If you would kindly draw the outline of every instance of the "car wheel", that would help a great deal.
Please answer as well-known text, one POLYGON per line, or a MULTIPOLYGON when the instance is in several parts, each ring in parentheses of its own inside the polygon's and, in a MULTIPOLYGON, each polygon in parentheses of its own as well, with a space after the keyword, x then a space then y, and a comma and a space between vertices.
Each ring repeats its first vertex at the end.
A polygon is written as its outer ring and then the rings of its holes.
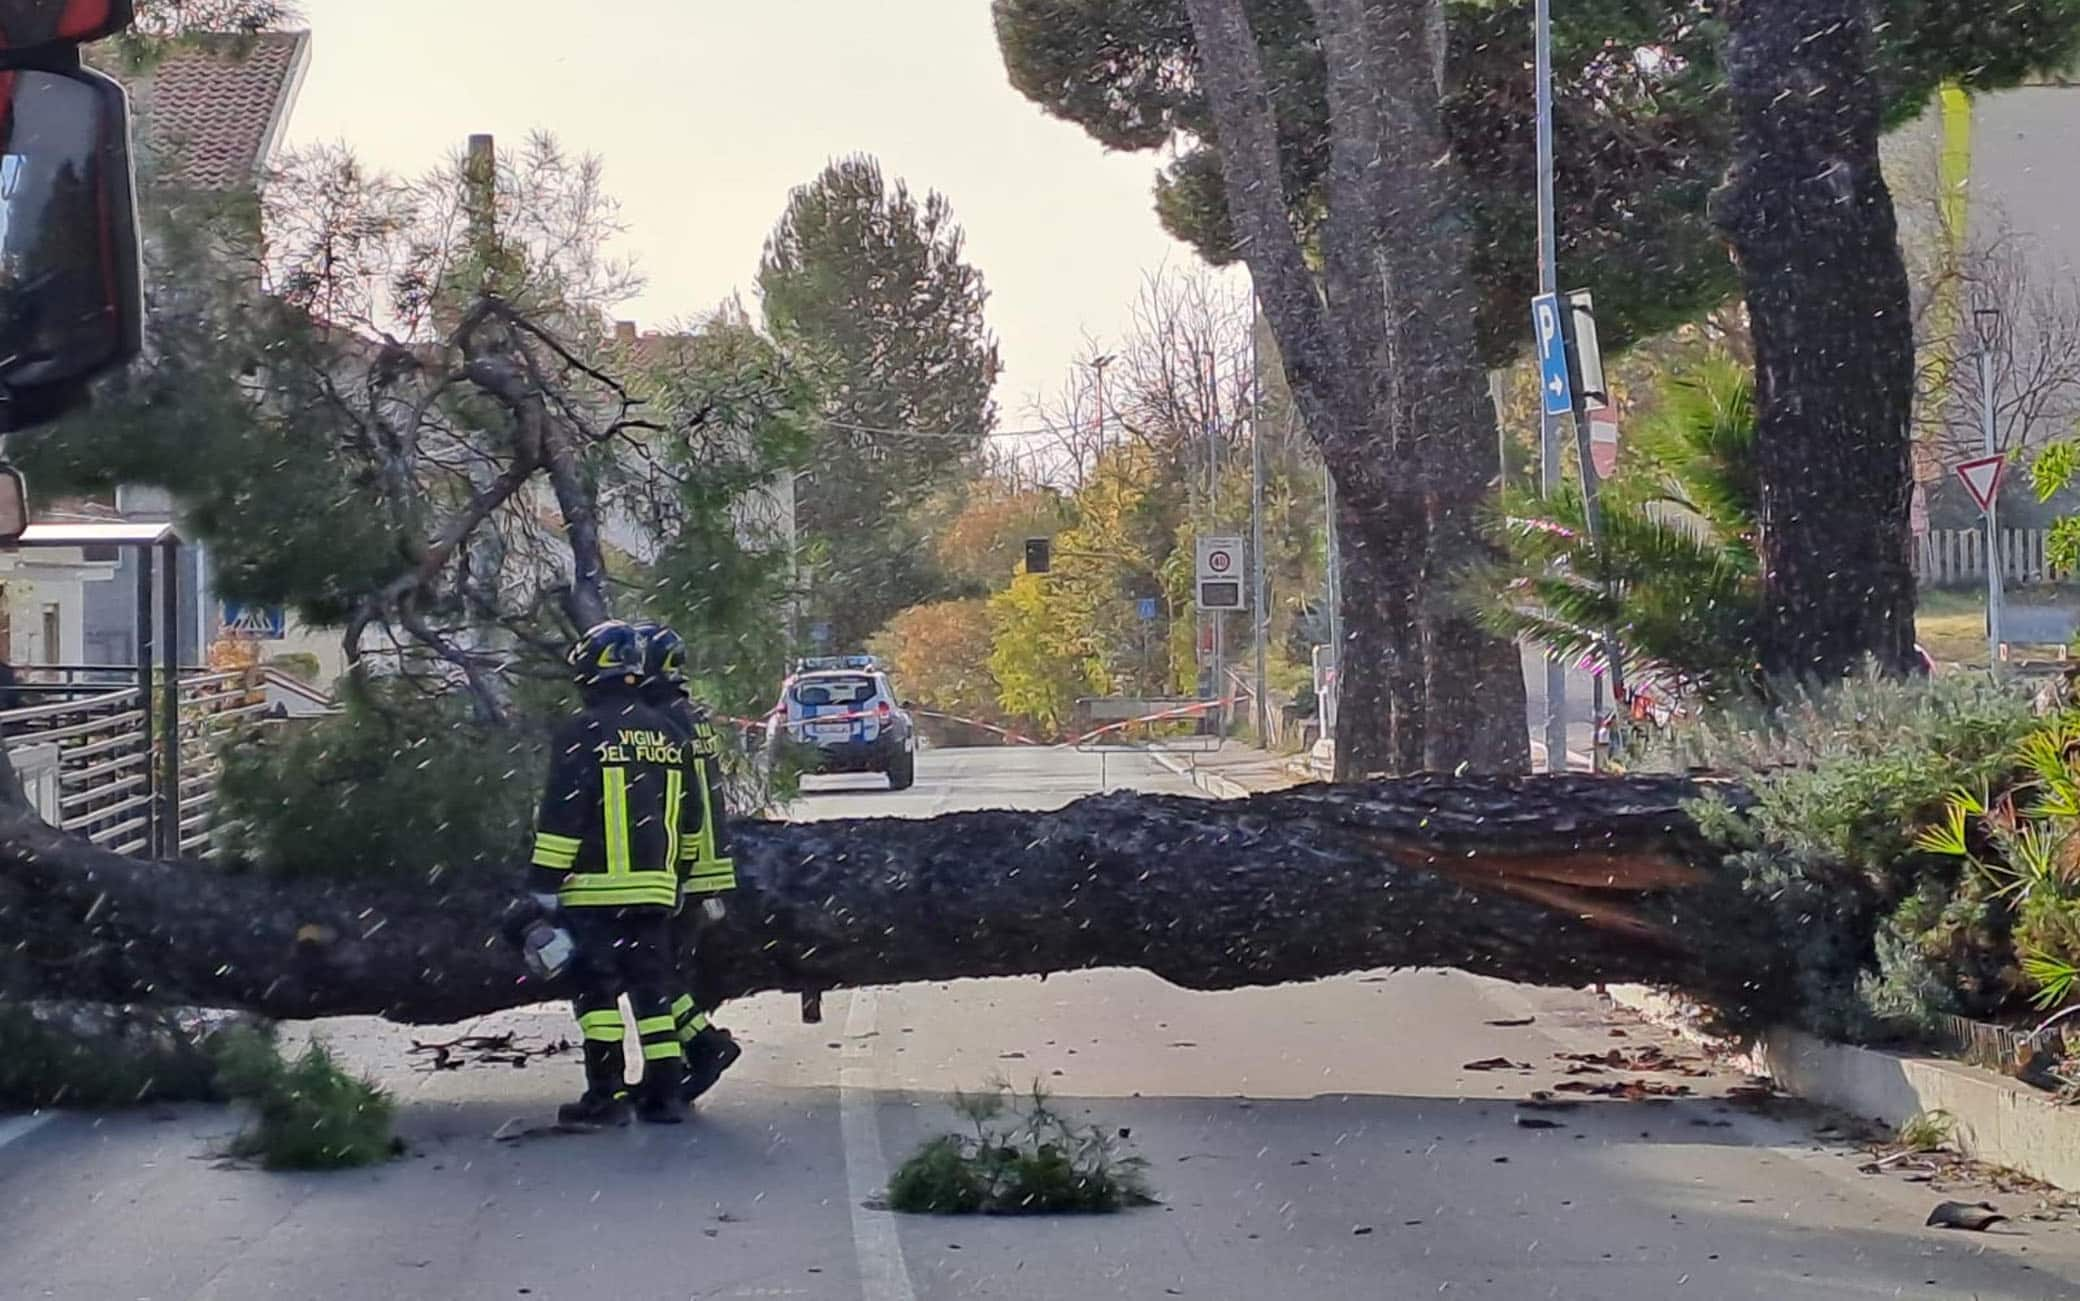
POLYGON ((914 785, 915 775, 915 753, 907 751, 901 751, 892 759, 887 772, 889 789, 893 791, 907 790, 914 785))

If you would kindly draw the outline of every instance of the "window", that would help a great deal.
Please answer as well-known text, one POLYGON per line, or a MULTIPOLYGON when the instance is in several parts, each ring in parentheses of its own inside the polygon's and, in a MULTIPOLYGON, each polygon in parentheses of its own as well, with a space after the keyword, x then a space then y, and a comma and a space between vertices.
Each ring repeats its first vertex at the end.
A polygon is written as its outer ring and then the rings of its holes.
POLYGON ((876 693, 874 681, 866 676, 841 676, 837 677, 820 677, 802 682, 795 689, 795 700, 804 706, 820 707, 836 705, 855 706, 872 702, 876 693))

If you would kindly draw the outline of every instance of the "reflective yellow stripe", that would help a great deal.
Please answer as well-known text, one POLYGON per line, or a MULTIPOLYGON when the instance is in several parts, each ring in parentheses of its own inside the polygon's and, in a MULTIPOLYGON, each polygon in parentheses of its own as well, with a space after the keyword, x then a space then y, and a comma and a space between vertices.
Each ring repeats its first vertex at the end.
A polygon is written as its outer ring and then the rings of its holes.
POLYGON ((680 995, 671 1005, 671 1011, 675 1023, 692 1013, 694 1006, 693 1000, 690 995, 680 995))
POLYGON ((596 1042, 622 1042, 625 1037, 625 1027, 618 1010, 597 1011, 581 1014, 578 1018, 583 1038, 596 1042))
POLYGON ((690 1031, 697 1033, 709 1029, 711 1022, 705 1013, 696 1013, 688 1022, 686 1028, 690 1031))
POLYGON ((699 856, 703 861, 716 860, 718 853, 709 783, 704 774, 699 791, 702 808, 702 824, 699 834, 699 856))
POLYGON ((674 1059, 682 1055, 683 1047, 675 1037, 662 1042, 643 1043, 643 1057, 645 1061, 674 1059))
POLYGON ((672 1014, 638 1019, 637 1028, 639 1034, 645 1036, 669 1033, 675 1029, 676 1021, 672 1014))
POLYGON ((687 887, 690 892, 697 894, 719 893, 737 888, 737 880, 733 860, 727 859, 717 859, 700 863, 687 877, 687 887))
POLYGON ((667 869, 676 871, 681 858, 681 836, 677 834, 684 795, 684 770, 675 766, 667 771, 665 805, 667 824, 666 836, 667 846, 667 869))
POLYGON ((657 906, 669 908, 678 901, 678 884, 674 874, 660 870, 628 873, 617 877, 585 872, 572 873, 564 882, 559 897, 566 906, 657 906))
POLYGON ((574 865, 581 843, 578 839, 538 831, 535 835, 531 861, 535 865, 553 869, 567 869, 574 865))
POLYGON ((627 774, 624 768, 609 767, 602 770, 605 870, 609 876, 628 876, 631 871, 627 774))

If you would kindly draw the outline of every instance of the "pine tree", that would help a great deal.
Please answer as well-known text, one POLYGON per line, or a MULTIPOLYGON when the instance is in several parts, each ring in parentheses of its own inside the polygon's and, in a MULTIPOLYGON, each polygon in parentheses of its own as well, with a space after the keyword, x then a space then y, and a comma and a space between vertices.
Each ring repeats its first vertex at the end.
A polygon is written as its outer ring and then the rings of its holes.
POLYGON ((834 161, 816 180, 797 189, 767 243, 758 278, 767 329, 820 395, 822 406, 799 496, 801 532, 810 554, 809 618, 831 624, 833 649, 856 649, 896 611, 943 594, 944 582, 910 512, 936 489, 968 475, 997 417, 991 392, 1002 365, 982 313, 988 296, 980 274, 966 259, 963 235, 943 194, 915 198, 901 181, 888 182, 875 159, 859 156, 834 161))

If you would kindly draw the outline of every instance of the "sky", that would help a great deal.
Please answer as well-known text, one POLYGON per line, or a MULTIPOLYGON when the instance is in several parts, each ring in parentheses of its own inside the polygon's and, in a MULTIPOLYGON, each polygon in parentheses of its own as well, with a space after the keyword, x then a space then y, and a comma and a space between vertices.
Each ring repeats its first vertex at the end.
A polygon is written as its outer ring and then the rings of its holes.
POLYGON ((644 292, 616 314, 650 328, 701 314, 738 290, 756 313, 754 278, 762 244, 793 187, 812 179, 833 156, 875 153, 889 176, 948 195, 992 295, 987 312, 1005 363, 997 394, 1005 425, 1019 425, 1035 392, 1055 393, 1091 337, 1116 341, 1146 270, 1192 265, 1193 254, 1163 233, 1151 209, 1156 154, 1110 154, 1075 126, 1048 118, 1010 87, 997 50, 987 0, 620 0, 580 5, 566 0, 299 0, 313 55, 286 134, 289 147, 344 141, 370 166, 411 176, 428 170, 477 131, 517 144, 534 129, 549 129, 572 151, 599 154, 629 230, 619 245, 648 278, 644 292))

